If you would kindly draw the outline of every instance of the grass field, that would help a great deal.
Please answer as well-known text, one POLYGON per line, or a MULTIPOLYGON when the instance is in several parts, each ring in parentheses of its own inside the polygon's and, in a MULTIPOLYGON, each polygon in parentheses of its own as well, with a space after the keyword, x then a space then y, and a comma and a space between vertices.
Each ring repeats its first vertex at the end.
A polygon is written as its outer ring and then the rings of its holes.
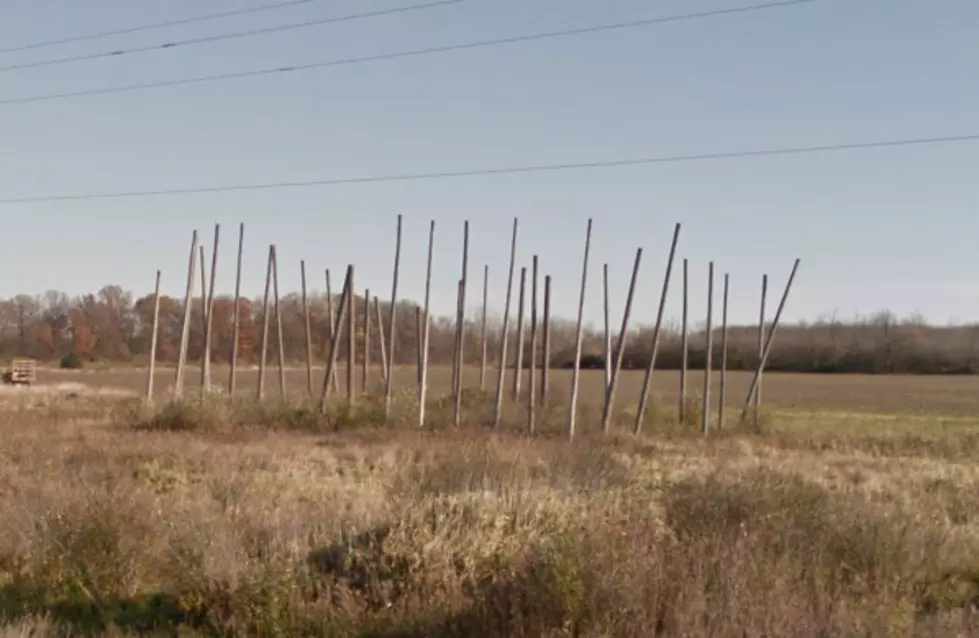
MULTIPOLYGON (((228 405, 222 397, 146 413, 118 390, 140 391, 146 379, 140 371, 43 372, 40 383, 73 391, 0 392, 0 610, 5 624, 0 636, 112 635, 253 636, 723 636, 979 636, 979 383, 979 379, 773 375, 766 378, 764 425, 759 432, 733 424, 705 443, 694 427, 674 422, 676 374, 657 373, 658 405, 643 437, 594 433, 601 397, 601 372, 585 372, 582 383, 582 437, 570 444, 556 434, 564 420, 559 406, 545 418, 545 434, 533 439, 520 434, 524 416, 509 405, 505 431, 448 427, 444 401, 433 400, 430 431, 410 427, 411 397, 399 392, 393 425, 374 426, 377 400, 366 397, 353 415, 334 405, 323 421, 294 398, 287 406, 228 405)), ((642 376, 628 373, 619 394, 624 430, 642 376)), ((730 378, 731 419, 736 417, 750 378, 737 373, 730 378)), ((488 398, 467 396, 467 423, 484 418, 488 398)), ((433 370, 433 395, 444 396, 449 371, 433 370)), ((566 401, 567 373, 553 376, 555 401, 566 401)), ((305 384, 304 371, 290 371, 286 384, 299 393, 305 384)), ((157 381, 160 405, 174 371, 165 370, 157 381)), ((242 391, 253 392, 256 376, 250 371, 241 376, 242 391)), ((413 371, 397 371, 399 386, 412 386, 413 371)), ((271 398, 279 392, 274 368, 266 381, 271 398)), ((215 380, 226 381, 226 370, 215 367, 215 380)), ((699 388, 703 373, 692 374, 692 388, 699 388)))

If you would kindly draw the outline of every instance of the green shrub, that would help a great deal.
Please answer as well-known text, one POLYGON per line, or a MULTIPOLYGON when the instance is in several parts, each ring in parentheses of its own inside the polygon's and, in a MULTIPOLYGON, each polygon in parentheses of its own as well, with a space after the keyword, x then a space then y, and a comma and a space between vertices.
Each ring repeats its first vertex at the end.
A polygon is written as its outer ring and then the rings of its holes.
POLYGON ((84 365, 83 361, 75 351, 67 354, 61 359, 60 366, 63 369, 81 369, 84 365))

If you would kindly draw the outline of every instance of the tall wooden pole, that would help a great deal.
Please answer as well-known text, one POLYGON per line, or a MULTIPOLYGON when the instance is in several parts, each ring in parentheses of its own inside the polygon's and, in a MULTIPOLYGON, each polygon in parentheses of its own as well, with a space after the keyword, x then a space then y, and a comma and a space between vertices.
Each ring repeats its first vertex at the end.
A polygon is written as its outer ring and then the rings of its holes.
POLYGON ((284 350, 284 344, 279 289, 279 281, 277 263, 277 251, 273 244, 272 251, 273 277, 274 303, 276 318, 278 353, 278 367, 280 392, 283 398, 286 396, 286 376, 284 350))
POLYGON ((215 223, 212 258, 205 310, 205 326, 203 359, 204 379, 202 390, 202 397, 210 392, 211 384, 211 355, 213 324, 214 292, 216 277, 216 268, 218 261, 218 256, 220 237, 220 225, 215 223))
POLYGON ((706 335, 706 353, 702 412, 701 416, 702 420, 702 433, 705 437, 709 435, 711 378, 712 366, 713 344, 713 298, 714 276, 714 264, 711 260, 708 271, 708 289, 706 335))
POLYGON ((348 265, 340 300, 338 315, 331 331, 331 343, 329 359, 323 382, 319 404, 319 409, 321 413, 325 412, 329 393, 331 386, 337 387, 333 380, 336 376, 342 327, 348 308, 348 293, 352 285, 352 266, 348 265))
POLYGON ((610 429, 611 419, 614 407, 614 401, 615 391, 623 360, 632 306, 642 258, 642 247, 637 250, 620 331, 615 351, 615 359, 605 397, 602 421, 603 433, 608 433, 610 429))
POLYGON ((498 372, 493 427, 499 430, 502 420, 502 409, 505 378, 510 308, 515 262, 518 227, 518 219, 514 217, 511 242, 507 289, 499 350, 498 364, 498 372))
POLYGON ((526 290, 527 268, 523 266, 521 269, 518 302, 517 331, 517 347, 515 356, 512 395, 514 401, 519 399, 521 392, 523 369, 525 330, 524 322, 525 320, 525 306, 526 290))
POLYGON ((229 395, 234 398, 237 387, 237 368, 240 336, 241 290, 242 267, 244 232, 244 224, 241 223, 239 229, 239 237, 237 259, 235 294, 235 300, 233 312, 233 325, 232 348, 230 359, 229 388, 229 395))
POLYGON ((385 370, 385 417, 389 418, 391 409, 393 393, 393 376, 396 341, 397 298, 399 278, 402 237, 402 217, 400 213, 397 217, 396 246, 393 274, 392 292, 388 326, 387 352, 385 358, 383 330, 380 314, 378 309, 378 316, 379 332, 381 340, 381 356, 386 361, 385 370))
POLYGON ((173 398, 178 401, 183 395, 183 384, 186 365, 190 328, 196 261, 198 245, 198 232, 194 230, 192 236, 192 240, 189 259, 181 338, 173 392, 173 398))
POLYGON ((267 261, 267 271, 265 288, 263 300, 263 323, 258 376, 258 382, 257 397, 259 401, 263 400, 265 395, 265 382, 268 352, 268 337, 270 317, 270 309, 269 300, 271 291, 272 279, 273 255, 273 248, 270 244, 267 261))
POLYGON ((459 286, 459 304, 456 339, 456 367, 457 373, 454 402, 454 424, 458 427, 461 423, 462 399, 462 389, 464 385, 463 372, 464 360, 466 291, 468 280, 469 236, 469 221, 465 219, 464 223, 462 265, 462 276, 459 286))
POLYGON ((688 336, 688 261, 685 257, 683 261, 682 294, 681 342, 681 363, 679 397, 679 420, 681 424, 686 422, 686 404, 687 382, 688 356, 689 347, 688 336))
POLYGON ((488 301, 488 285, 489 265, 484 265, 483 290, 482 316, 481 325, 481 334, 480 338, 481 344, 481 357, 479 383, 480 391, 485 391, 485 386, 487 363, 487 356, 488 352, 487 347, 487 323, 488 301))
POLYGON ((538 339, 538 255, 533 255, 532 262, 530 314, 530 321, 531 325, 529 373, 528 382, 529 387, 528 406, 528 429, 532 435, 536 432, 537 371, 538 339))
POLYGON ((307 390, 310 397, 313 397, 312 366, 312 342, 307 287, 305 260, 300 260, 301 280, 302 310, 304 322, 304 333, 306 356, 306 372, 307 390))
POLYGON ((584 309, 586 294, 586 288, 588 272, 588 261, 590 249, 592 230, 592 219, 588 219, 584 252, 576 333, 575 358, 574 356, 568 423, 568 434, 570 439, 574 438, 576 431, 576 416, 579 387, 580 368, 583 336, 584 309))
POLYGON ((383 319, 380 309, 378 296, 373 297, 373 305, 378 328, 380 355, 382 366, 382 381, 385 387, 387 386, 389 371, 389 364, 385 340, 383 319))
MULTIPOLYGON (((333 335, 338 332, 342 332, 342 323, 335 323, 333 299, 331 284, 330 270, 326 268, 325 275, 327 306, 327 310, 329 317, 329 332, 328 336, 331 344, 334 344, 333 335)), ((339 375, 334 375, 331 382, 334 390, 339 393, 339 375)), ((330 356, 333 356, 331 351, 330 356)))
POLYGON ((726 398, 726 384, 728 356, 728 311, 729 289, 729 274, 725 273, 724 278, 722 308, 722 333, 721 356, 720 384, 719 391, 718 429, 724 428, 724 418, 726 398))
POLYGON ((346 390, 348 407, 354 405, 355 401, 355 375, 356 353, 356 298, 354 280, 354 270, 351 266, 350 273, 350 285, 347 292, 348 297, 347 332, 347 367, 346 372, 347 388, 346 390))
POLYGON ((546 275, 544 279, 543 322, 543 353, 541 377, 541 399, 540 404, 546 410, 549 405, 549 393, 551 353, 551 302, 551 275, 546 275))
POLYGON ((372 334, 371 317, 370 290, 368 287, 365 291, 363 310, 364 336, 363 345, 362 380, 361 378, 362 393, 367 394, 369 391, 369 370, 371 351, 370 345, 372 334))
MULTIPOLYGON (((764 355, 765 333, 766 333, 765 322, 767 296, 768 280, 768 275, 763 273, 759 320, 758 337, 758 357, 755 365, 761 370, 761 362, 764 355)), ((762 399, 762 392, 763 370, 759 374, 755 392, 753 398, 754 425, 757 430, 759 425, 761 401, 762 399)))
POLYGON ((423 427, 425 423, 425 412, 427 395, 428 373, 428 361, 430 326, 430 299, 435 229, 435 222, 433 219, 430 223, 426 276, 424 307, 424 324, 422 332, 421 361, 420 370, 418 427, 423 427))
POLYGON ((160 295, 161 271, 157 270, 156 273, 153 312, 152 319, 152 332, 151 336, 149 368, 147 377, 145 402, 149 406, 153 400, 155 372, 156 368, 156 357, 158 338, 160 295))
POLYGON ((208 374, 207 357, 204 356, 204 351, 203 344, 207 328, 207 294, 208 290, 205 247, 201 244, 200 248, 201 280, 202 287, 201 294, 201 330, 202 342, 201 363, 200 370, 201 374, 200 381, 200 388, 203 396, 208 374))
POLYGON ((609 272, 608 265, 606 262, 603 266, 603 284, 604 310, 603 314, 604 322, 604 389, 606 394, 611 383, 612 375, 612 341, 610 320, 609 279, 609 272))

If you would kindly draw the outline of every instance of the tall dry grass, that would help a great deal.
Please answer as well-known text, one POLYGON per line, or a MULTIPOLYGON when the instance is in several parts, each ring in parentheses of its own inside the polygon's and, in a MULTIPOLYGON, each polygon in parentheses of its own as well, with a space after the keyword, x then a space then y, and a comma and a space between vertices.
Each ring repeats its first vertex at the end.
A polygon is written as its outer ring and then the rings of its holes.
POLYGON ((97 397, 8 406, 0 418, 0 606, 5 635, 360 636, 391 637, 438 636, 979 636, 979 448, 968 430, 922 429, 916 439, 893 427, 854 433, 829 427, 800 431, 769 421, 762 432, 726 431, 706 443, 662 408, 648 438, 586 436, 572 444, 546 434, 533 440, 517 432, 518 416, 498 435, 478 426, 487 399, 470 395, 466 413, 477 427, 453 430, 450 407, 433 413, 431 428, 422 433, 409 421, 413 398, 399 396, 392 425, 377 427, 377 401, 366 396, 354 412, 331 406, 324 417, 300 403, 260 405, 215 399, 147 410, 97 397))

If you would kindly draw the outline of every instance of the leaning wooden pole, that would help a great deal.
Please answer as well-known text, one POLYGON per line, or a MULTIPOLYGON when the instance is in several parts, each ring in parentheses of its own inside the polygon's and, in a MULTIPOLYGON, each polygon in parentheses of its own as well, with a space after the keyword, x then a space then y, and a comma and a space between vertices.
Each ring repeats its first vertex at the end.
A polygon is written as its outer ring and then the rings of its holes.
POLYGON ((520 280, 518 298, 517 333, 517 346, 515 355, 512 391, 512 397, 514 401, 519 400, 522 388, 523 367, 525 331, 525 309, 527 268, 522 266, 520 274, 520 280))
POLYGON ((681 345, 681 362, 679 396, 679 421, 681 424, 686 423, 686 412, 687 402, 686 398, 687 390, 687 377, 689 349, 688 318, 688 294, 689 290, 688 283, 688 260, 684 257, 683 264, 682 289, 681 345))
POLYGON ((713 346, 713 299, 714 277, 714 264, 711 260, 708 269, 708 294, 707 305, 705 366, 703 395, 702 399, 701 428, 703 436, 708 436, 710 421, 710 400, 713 346))
POLYGON ((346 379, 347 385, 346 390, 348 407, 352 407, 356 401, 355 382, 356 347, 356 297, 354 281, 355 279, 355 272, 352 265, 349 270, 350 280, 350 285, 347 291, 349 312, 347 314, 347 356, 346 379))
POLYGON ((158 339, 160 296, 161 271, 157 270, 156 272, 152 324, 149 368, 147 377, 146 388, 145 404, 150 405, 153 401, 155 373, 156 369, 156 356, 158 339))
POLYGON ((205 326, 203 360, 204 377, 202 389, 202 397, 207 395, 211 388, 211 355, 213 324, 214 290, 216 283, 216 268, 218 261, 218 257, 220 238, 220 224, 215 224, 211 266, 205 310, 205 326))
MULTIPOLYGON (((756 367, 761 368, 761 361, 764 353, 765 333, 765 321, 768 283, 768 275, 763 273, 759 320, 758 337, 758 357, 756 363, 756 367)), ((756 429, 759 427, 760 413, 760 409, 762 397, 763 368, 757 383, 753 398, 754 425, 756 429)))
POLYGON ((369 370, 371 354, 372 324, 371 319, 370 289, 368 287, 365 291, 363 310, 363 314, 364 334, 362 356, 363 356, 362 369, 362 377, 361 381, 362 393, 367 394, 369 391, 369 370))
MULTIPOLYGON (((327 309, 329 320, 329 330, 328 337, 331 344, 334 343, 333 336, 336 332, 341 331, 342 324, 335 323, 333 299, 331 281, 330 270, 326 268, 325 273, 326 294, 327 302, 327 309)), ((339 375, 334 375, 331 382, 334 391, 339 392, 339 375)), ((330 356, 333 355, 331 350, 330 356)))
POLYGON ((201 355, 200 359, 201 363, 200 370, 201 374, 200 379, 200 387, 203 394, 208 374, 207 357, 204 356, 204 352, 203 343, 205 334, 207 330, 207 294, 208 290, 205 247, 202 244, 199 249, 201 269, 201 282, 202 286, 201 295, 201 325, 202 347, 201 355))
POLYGON ((178 401, 182 396, 190 330, 191 314, 193 299, 195 272, 198 244, 198 231, 193 231, 188 267, 188 272, 185 297, 181 338, 178 356, 173 393, 173 398, 178 401))
POLYGON ((576 416, 579 388, 579 383, 584 321, 584 311, 588 270, 588 262, 593 224, 592 219, 588 219, 584 252, 577 321, 576 331, 575 350, 571 387, 568 423, 568 435, 570 439, 574 438, 576 431, 576 416))
POLYGON ((338 314, 331 330, 331 342, 330 353, 321 391, 319 406, 320 414, 325 412, 330 389, 336 386, 333 380, 336 376, 342 328, 348 308, 348 292, 352 282, 352 266, 348 266, 340 299, 340 305, 338 314))
POLYGON ((465 219, 464 223, 462 265, 462 276, 459 286, 459 304, 456 339, 456 367, 457 373, 454 402, 454 424, 457 428, 461 423, 462 401, 462 392, 464 385, 464 361, 466 293, 468 281, 469 242, 469 221, 465 219))
POLYGON ((612 341, 610 321, 609 277, 609 270, 608 265, 606 262, 603 266, 603 292, 604 310, 603 314, 604 334, 604 348, 603 361, 604 369, 604 389, 606 396, 612 379, 612 341))
POLYGON ((498 358, 498 370, 493 427, 498 430, 501 426, 507 352, 510 308, 514 274, 518 228, 518 217, 513 220, 507 287, 498 358))
POLYGON ((271 290, 272 278, 273 248, 270 244, 268 254, 266 280, 263 302, 263 324, 260 351, 260 357, 257 386, 257 397, 259 401, 263 400, 265 395, 265 381, 267 365, 268 349, 268 337, 270 317, 270 308, 269 301, 271 290))
POLYGON ((435 231, 435 222, 433 219, 430 223, 427 260, 424 307, 421 351, 419 385, 418 426, 423 427, 425 423, 425 412, 427 395, 428 375, 428 360, 430 327, 430 299, 435 231))
MULTIPOLYGON (((462 400, 462 391, 463 387, 462 378, 462 369, 461 362, 458 358, 459 350, 461 343, 460 334, 457 328, 456 337, 456 347, 454 357, 454 365, 455 373, 453 381, 452 395, 453 399, 453 425, 458 428, 461 424, 462 400)), ((464 295, 465 281, 461 279, 457 282, 457 326, 460 326, 463 319, 464 311, 463 303, 464 295)))
POLYGON ((533 255, 532 260, 531 287, 530 312, 530 343, 528 389, 528 429, 531 435, 536 434, 537 368, 538 342, 538 255, 533 255))
POLYGON ((304 332, 306 363, 306 371, 307 391, 309 396, 313 397, 312 366, 312 342, 309 310, 305 261, 301 259, 300 263, 301 279, 301 297, 304 326, 304 332))
POLYGON ((792 269, 774 318, 766 339, 763 354, 753 377, 744 406, 741 416, 742 420, 746 419, 747 413, 753 393, 757 390, 757 386, 770 353, 774 337, 786 302, 796 275, 801 260, 797 258, 792 269))
POLYGON ((389 363, 387 354, 386 341, 384 333, 384 324, 379 304, 378 296, 374 296, 373 300, 373 304, 375 315, 375 319, 378 326, 378 336, 380 357, 382 365, 382 381, 385 387, 387 386, 389 371, 389 363))
POLYGON ((240 336, 241 292, 242 265, 243 253, 244 231, 244 222, 239 225, 239 235, 237 259, 235 291, 235 297, 233 313, 233 325, 232 346, 230 360, 229 387, 229 395, 233 398, 235 395, 237 387, 237 368, 240 336))
POLYGON ((483 291, 482 313, 480 341, 481 343, 481 353, 479 383, 480 391, 484 391, 486 378, 488 346, 487 337, 488 288, 489 266, 484 264, 483 291))
POLYGON ((728 356, 728 312, 729 290, 729 274, 725 273, 724 278, 722 302, 722 323, 721 346, 721 361, 719 395, 718 420, 717 429, 722 429, 724 424, 726 397, 726 391, 728 356))
POLYGON ((402 241, 402 215, 398 214, 397 220, 395 260, 394 259, 392 290, 389 315, 387 345, 386 356, 384 350, 385 346, 383 332, 383 323, 378 309, 378 322, 381 347, 381 356, 384 361, 385 413, 387 419, 390 415, 393 393, 393 379, 394 361, 396 346, 396 333, 397 303, 402 241))
POLYGON ((623 361, 631 311, 640 269, 642 254, 642 248, 638 248, 636 254, 619 335, 615 350, 614 364, 611 371, 611 376, 605 394, 602 422, 603 433, 609 433, 614 406, 614 396, 623 361))
POLYGON ((641 391, 639 405, 634 426, 634 433, 638 435, 641 431, 648 403, 648 398, 655 367, 661 336, 661 330, 672 271, 681 226, 678 222, 675 227, 664 278, 654 331, 650 357, 647 367, 641 391))
POLYGON ((541 379, 541 394, 540 405, 546 410, 549 405, 550 373, 551 355, 551 311, 551 275, 546 275, 544 279, 543 320, 543 349, 541 379))
POLYGON ((276 320, 278 355, 278 367, 280 392, 283 399, 286 395, 286 375, 284 351, 284 343, 279 288, 279 281, 277 263, 277 252, 273 244, 272 251, 273 279, 274 304, 276 320))

